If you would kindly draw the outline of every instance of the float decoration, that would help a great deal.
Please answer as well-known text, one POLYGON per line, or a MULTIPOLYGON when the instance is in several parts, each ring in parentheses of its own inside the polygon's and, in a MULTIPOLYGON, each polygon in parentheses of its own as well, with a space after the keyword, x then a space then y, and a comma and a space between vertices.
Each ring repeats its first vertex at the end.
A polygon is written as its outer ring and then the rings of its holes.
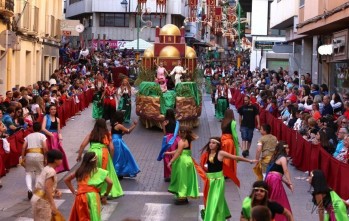
POLYGON ((156 0, 156 14, 158 11, 158 7, 159 9, 160 19, 162 18, 163 14, 167 13, 166 12, 166 4, 167 4, 166 0, 156 0))
MULTIPOLYGON (((176 118, 182 123, 194 127, 198 126, 198 117, 200 116, 202 107, 201 100, 201 95, 194 80, 196 77, 197 55, 195 50, 185 44, 185 31, 184 27, 179 28, 173 24, 168 24, 161 28, 156 27, 155 36, 156 34, 154 45, 144 51, 142 58, 142 68, 147 75, 151 72, 153 77, 153 81, 145 81, 141 82, 137 80, 140 88, 137 95, 136 104, 136 113, 140 118, 140 120, 146 128, 154 126, 161 128, 161 123, 164 119, 164 115, 169 108, 175 108, 176 114, 176 118), (187 80, 176 85, 175 90, 169 90, 165 92, 161 92, 160 85, 154 81, 156 74, 154 60, 158 65, 161 61, 169 74, 180 60, 182 65, 187 71, 184 75, 187 80)), ((142 78, 142 72, 139 77, 142 78)))

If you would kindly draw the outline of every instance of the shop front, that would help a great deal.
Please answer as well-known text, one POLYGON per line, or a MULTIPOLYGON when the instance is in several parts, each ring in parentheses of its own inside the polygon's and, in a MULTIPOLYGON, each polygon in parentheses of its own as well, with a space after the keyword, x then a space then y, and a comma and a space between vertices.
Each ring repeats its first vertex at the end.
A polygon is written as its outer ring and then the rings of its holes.
POLYGON ((332 44, 332 58, 330 62, 329 71, 329 80, 330 80, 329 84, 331 92, 336 92, 342 95, 345 93, 349 92, 349 68, 348 45, 348 29, 346 29, 341 31, 333 33, 332 44))

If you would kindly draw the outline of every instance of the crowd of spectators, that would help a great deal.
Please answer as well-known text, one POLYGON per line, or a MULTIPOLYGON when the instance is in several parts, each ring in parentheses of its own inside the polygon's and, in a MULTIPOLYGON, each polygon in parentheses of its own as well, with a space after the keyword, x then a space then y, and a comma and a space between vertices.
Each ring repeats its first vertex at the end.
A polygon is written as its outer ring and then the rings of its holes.
POLYGON ((330 92, 326 84, 319 85, 312 83, 310 74, 300 75, 295 71, 292 75, 281 68, 277 71, 269 71, 265 69, 261 71, 235 71, 230 77, 230 82, 232 82, 232 87, 240 91, 250 97, 252 103, 267 111, 276 117, 282 120, 288 127, 298 131, 307 141, 320 145, 330 154, 341 162, 348 163, 349 154, 348 150, 349 146, 349 136, 348 132, 349 120, 349 93, 341 94, 330 92))

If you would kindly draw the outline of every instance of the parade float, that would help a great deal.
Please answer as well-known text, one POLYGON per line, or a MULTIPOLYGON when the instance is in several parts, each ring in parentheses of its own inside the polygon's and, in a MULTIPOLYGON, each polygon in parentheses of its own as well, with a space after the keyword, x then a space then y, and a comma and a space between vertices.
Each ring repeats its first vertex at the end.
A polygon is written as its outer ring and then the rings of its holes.
POLYGON ((139 90, 136 97, 136 113, 139 117, 141 122, 147 128, 155 126, 161 128, 161 122, 164 121, 166 110, 170 108, 175 109, 177 119, 183 124, 195 127, 199 125, 198 119, 201 114, 202 104, 201 93, 196 82, 198 70, 196 70, 197 62, 197 55, 193 48, 186 45, 184 36, 185 32, 184 26, 180 28, 171 24, 167 24, 160 29, 158 26, 156 29, 156 38, 153 46, 145 50, 142 57, 142 71, 136 82, 139 86, 139 90), (156 74, 156 64, 162 63, 164 68, 170 73, 177 64, 179 60, 186 70, 182 82, 177 84, 173 89, 163 92, 158 83, 154 81, 156 74))

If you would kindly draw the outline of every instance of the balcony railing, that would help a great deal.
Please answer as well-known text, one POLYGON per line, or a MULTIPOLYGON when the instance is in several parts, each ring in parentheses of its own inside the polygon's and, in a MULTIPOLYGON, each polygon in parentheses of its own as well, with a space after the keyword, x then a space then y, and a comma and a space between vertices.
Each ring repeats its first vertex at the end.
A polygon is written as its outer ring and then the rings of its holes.
POLYGON ((12 17, 14 14, 14 0, 0 0, 0 14, 8 17, 12 17))

